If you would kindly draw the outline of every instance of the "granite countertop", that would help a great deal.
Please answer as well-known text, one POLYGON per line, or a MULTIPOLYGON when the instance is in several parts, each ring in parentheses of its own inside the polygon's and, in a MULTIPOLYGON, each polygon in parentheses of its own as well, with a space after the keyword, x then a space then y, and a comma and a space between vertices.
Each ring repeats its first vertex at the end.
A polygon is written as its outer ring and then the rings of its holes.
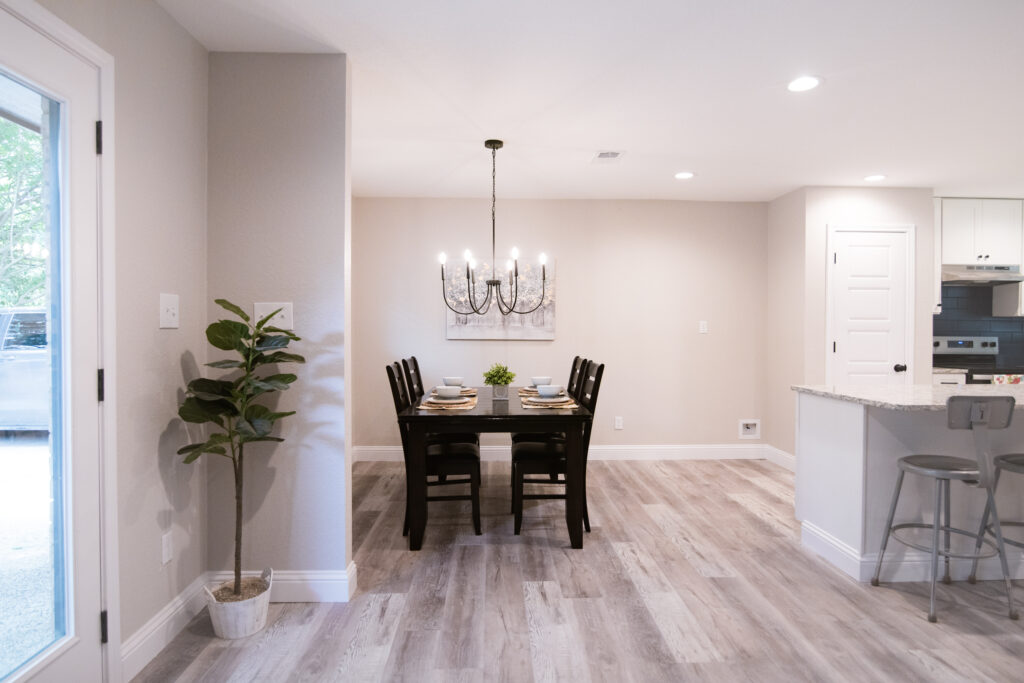
POLYGON ((892 386, 818 385, 795 385, 790 388, 797 392, 857 403, 873 407, 907 411, 939 411, 945 409, 947 399, 954 395, 983 396, 1012 396, 1017 400, 1016 409, 1020 410, 1024 409, 1024 385, 926 385, 892 386))
POLYGON ((932 374, 967 374, 969 370, 965 369, 955 368, 933 367, 932 374))

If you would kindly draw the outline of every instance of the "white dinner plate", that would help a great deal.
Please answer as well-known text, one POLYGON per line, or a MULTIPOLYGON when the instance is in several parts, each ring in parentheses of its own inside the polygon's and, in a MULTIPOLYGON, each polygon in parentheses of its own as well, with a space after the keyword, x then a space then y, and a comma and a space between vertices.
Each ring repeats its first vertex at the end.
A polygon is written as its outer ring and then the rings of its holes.
POLYGON ((442 404, 462 404, 470 402, 471 398, 469 397, 463 396, 452 398, 443 398, 435 396, 430 397, 427 402, 442 404))
POLYGON ((567 397, 563 396, 561 397, 544 398, 542 397, 528 397, 524 400, 529 403, 549 405, 552 404, 563 404, 570 405, 573 401, 567 397))

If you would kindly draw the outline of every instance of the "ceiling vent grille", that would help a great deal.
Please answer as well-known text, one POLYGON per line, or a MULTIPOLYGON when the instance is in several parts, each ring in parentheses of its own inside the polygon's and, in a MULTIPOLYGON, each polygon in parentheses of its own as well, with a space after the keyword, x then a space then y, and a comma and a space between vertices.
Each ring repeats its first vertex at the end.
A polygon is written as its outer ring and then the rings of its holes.
POLYGON ((604 151, 598 151, 594 157, 591 163, 609 163, 616 162, 621 159, 623 152, 606 150, 604 151))

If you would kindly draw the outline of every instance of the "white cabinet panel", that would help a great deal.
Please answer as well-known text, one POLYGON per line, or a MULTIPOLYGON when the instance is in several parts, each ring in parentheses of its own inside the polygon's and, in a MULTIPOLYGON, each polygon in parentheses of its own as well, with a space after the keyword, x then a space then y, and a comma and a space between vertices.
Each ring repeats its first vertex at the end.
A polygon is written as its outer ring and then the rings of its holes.
POLYGON ((1014 199, 942 199, 942 262, 949 264, 977 264, 1021 265, 1022 261, 1022 201, 1014 199))
POLYGON ((979 253, 975 248, 975 233, 980 200, 966 199, 943 199, 942 204, 942 262, 948 264, 972 264, 978 262, 979 253))

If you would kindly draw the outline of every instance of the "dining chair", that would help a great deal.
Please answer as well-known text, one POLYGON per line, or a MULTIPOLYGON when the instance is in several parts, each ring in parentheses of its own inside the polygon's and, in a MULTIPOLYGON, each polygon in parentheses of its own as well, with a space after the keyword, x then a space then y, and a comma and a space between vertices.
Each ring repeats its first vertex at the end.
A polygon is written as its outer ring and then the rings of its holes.
MULTIPOLYGON (((479 493, 481 478, 479 445, 468 442, 439 442, 427 444, 425 466, 428 487, 449 486, 469 483, 470 495, 451 495, 427 496, 427 502, 471 500, 473 527, 476 535, 481 535, 481 526, 479 493), (447 478, 464 474, 467 478, 447 478), (432 475, 436 480, 429 480, 432 475)), ((385 366, 397 415, 414 404, 410 401, 411 395, 405 383, 401 366, 397 362, 385 366)), ((408 535, 410 525, 408 495, 409 483, 407 479, 407 492, 403 526, 403 536, 408 535)), ((404 459, 407 463, 410 456, 408 440, 405 431, 400 427, 404 459)))
MULTIPOLYGON (((565 486, 566 462, 566 443, 563 436, 563 440, 553 439, 542 441, 521 441, 512 445, 512 460, 514 532, 518 536, 521 530, 524 500, 547 499, 566 499, 565 492, 550 494, 525 494, 524 489, 525 484, 552 485, 565 486), (529 478, 528 475, 545 475, 545 478, 529 478)), ((594 414, 605 365, 589 360, 583 367, 583 380, 579 386, 577 402, 594 414)), ((592 419, 585 422, 581 444, 583 459, 583 520, 586 531, 591 532, 586 495, 586 464, 593 423, 592 419)))
MULTIPOLYGON (((402 371, 399 376, 404 375, 411 403, 418 403, 425 394, 425 390, 418 362, 415 355, 401 361, 402 371)), ((479 434, 467 433, 446 433, 442 434, 427 434, 428 444, 439 443, 473 443, 479 446, 479 434)))
MULTIPOLYGON (((587 360, 577 355, 572 361, 570 373, 567 384, 565 385, 567 394, 577 400, 579 390, 582 384, 583 373, 587 360)), ((561 433, 528 433, 520 432, 511 434, 512 443, 531 441, 545 442, 554 439, 558 439, 565 440, 565 435, 561 433)))

